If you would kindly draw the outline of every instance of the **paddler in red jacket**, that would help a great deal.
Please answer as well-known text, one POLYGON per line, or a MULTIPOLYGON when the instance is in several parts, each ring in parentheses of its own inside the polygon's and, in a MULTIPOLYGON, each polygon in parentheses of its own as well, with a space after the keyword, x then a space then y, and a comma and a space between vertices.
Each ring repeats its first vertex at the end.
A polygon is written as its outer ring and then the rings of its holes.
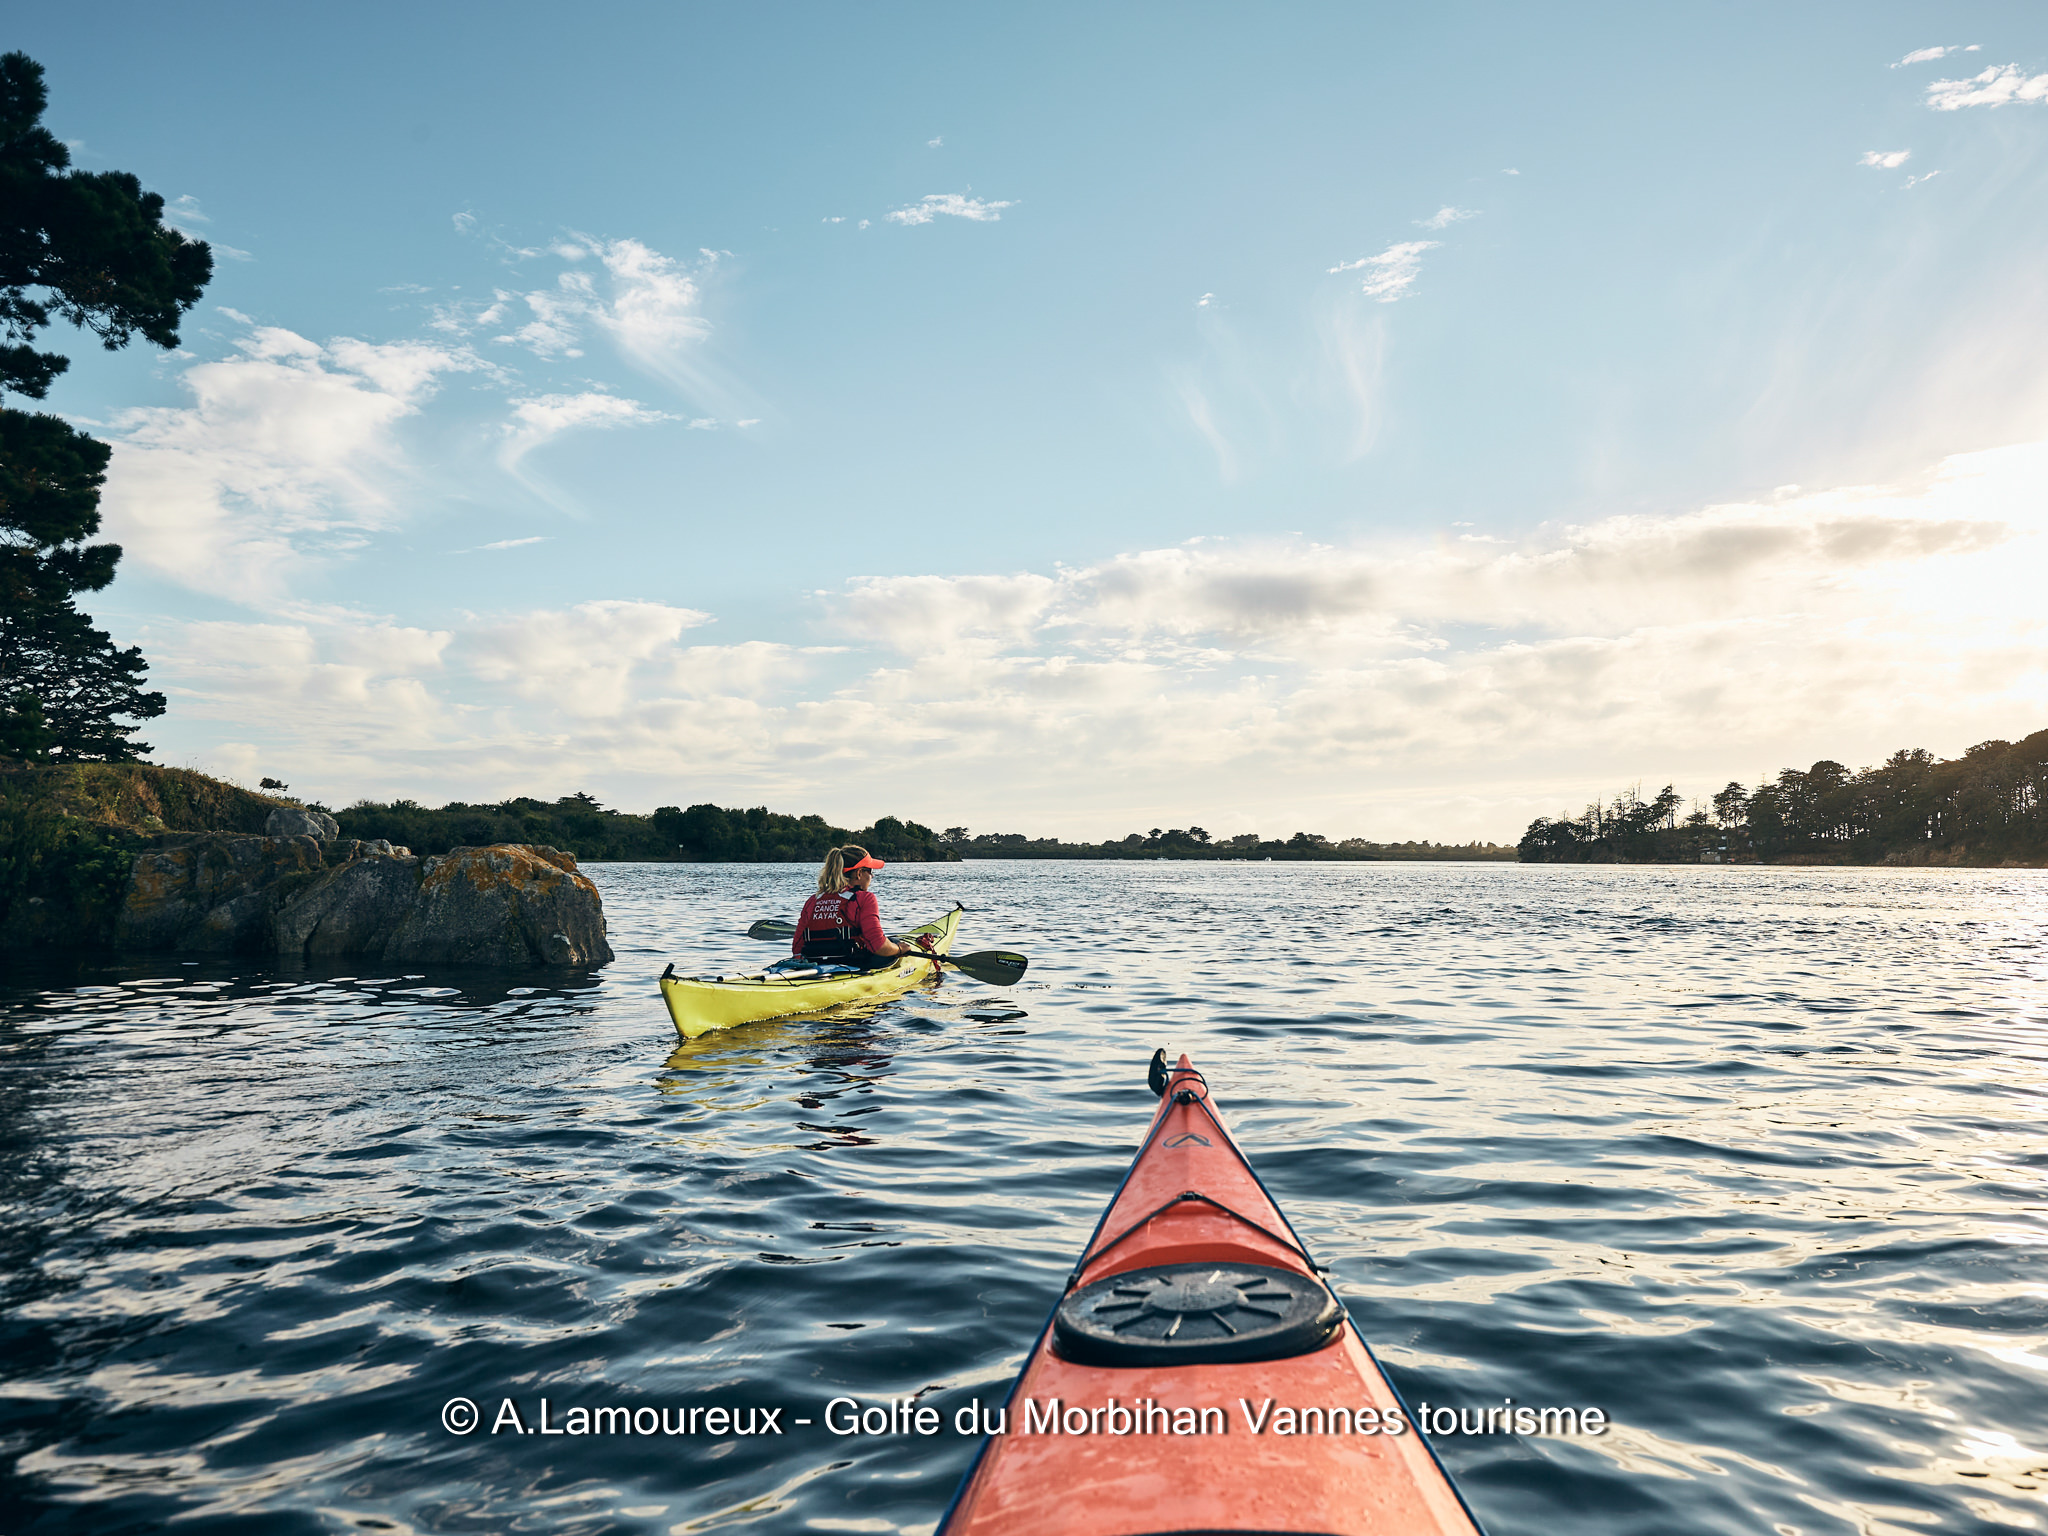
POLYGON ((877 900, 869 888, 875 872, 886 865, 855 844, 830 850, 818 875, 817 892, 804 904, 792 943, 792 955, 810 960, 852 965, 866 970, 880 967, 898 956, 931 950, 932 938, 922 935, 914 946, 892 942, 883 931, 877 900))

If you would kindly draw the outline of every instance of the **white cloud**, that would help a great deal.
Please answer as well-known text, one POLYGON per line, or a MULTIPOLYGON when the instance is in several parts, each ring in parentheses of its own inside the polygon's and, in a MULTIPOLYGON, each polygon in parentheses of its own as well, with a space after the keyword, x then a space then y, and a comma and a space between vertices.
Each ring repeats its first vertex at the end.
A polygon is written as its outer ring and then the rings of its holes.
POLYGON ((1938 80, 1927 88, 1927 104, 1935 110, 1952 111, 1975 106, 2000 106, 2017 102, 2048 102, 2048 73, 2028 77, 2016 64, 1994 66, 1967 80, 1938 80))
POLYGON ((1518 176, 1522 173, 1516 168, 1503 168, 1502 174, 1512 176, 1518 176))
POLYGON ((1396 244, 1379 255, 1340 265, 1328 270, 1333 274, 1363 270, 1362 293, 1382 303, 1392 303, 1404 296, 1418 277, 1423 253, 1439 246, 1439 241, 1416 241, 1396 244))
MULTIPOLYGON (((531 292, 522 297, 532 318, 524 325, 496 337, 497 342, 522 346, 545 360, 558 357, 575 358, 583 356, 580 322, 597 306, 593 284, 588 273, 577 271, 561 274, 556 289, 531 292)), ((496 303, 476 317, 477 325, 500 321, 505 311, 496 303)))
MULTIPOLYGON (((253 624, 186 624, 141 637, 186 729, 232 733, 209 751, 258 754, 309 793, 475 798, 587 788, 629 808, 672 802, 681 777, 693 797, 865 818, 888 808, 1000 828, 1103 836, 1179 814, 1219 829, 1495 838, 1636 778, 1676 779, 1686 792, 1825 754, 1857 765, 1905 744, 1951 753, 1987 735, 2016 735, 2048 718, 2048 623, 2035 590, 2048 550, 2048 442, 1953 458, 1904 484, 1813 491, 1787 486, 1749 501, 1548 527, 1525 538, 1379 538, 1339 544, 1209 539, 1043 571, 868 576, 816 599, 840 647, 691 643, 711 616, 673 603, 622 599, 476 617, 433 631, 347 610, 289 611, 253 624)), ((265 351, 333 371, 334 359, 265 337, 265 351)))
POLYGON ((484 681, 505 684, 520 698, 545 702, 569 717, 607 716, 628 709, 634 701, 633 679, 641 667, 657 660, 672 660, 672 646, 685 630, 710 622, 709 614, 648 601, 594 601, 559 611, 543 611, 480 624, 462 634, 457 651, 470 672, 484 681))
POLYGON ((986 201, 955 193, 926 195, 919 203, 890 212, 886 217, 891 221, 908 226, 928 224, 941 214, 976 221, 995 221, 1000 219, 1000 210, 1016 206, 1016 201, 986 201))
POLYGON ((1912 151, 1908 150, 1883 152, 1874 150, 1865 152, 1857 163, 1862 166, 1894 169, 1904 164, 1910 157, 1912 151))
POLYGON ((1020 641, 1040 626, 1060 597, 1063 581, 1029 572, 1011 576, 894 576, 856 579, 834 604, 839 623, 848 633, 886 645, 900 653, 924 655, 985 648, 990 641, 1020 641))
POLYGON ((1979 51, 1981 45, 1969 45, 1965 46, 1950 45, 1930 47, 1914 50, 1889 66, 1894 69, 1919 63, 1937 60, 1954 53, 1973 51, 1979 51))
POLYGON ((1471 219, 1479 216, 1479 211, 1460 209, 1446 204, 1427 219, 1415 221, 1418 226, 1434 230, 1442 230, 1457 222, 1471 219))
POLYGON ((359 762, 447 728, 447 710, 434 691, 452 633, 400 626, 385 618, 340 609, 313 610, 283 622, 195 621, 165 629, 149 648, 157 681, 169 681, 174 712, 181 718, 220 722, 237 731, 262 730, 288 741, 325 739, 359 762))
POLYGON ((1853 584, 1855 572, 1984 550, 2014 538, 2013 525, 1997 519, 1930 516, 1868 496, 1844 501, 1822 497, 1715 508, 1678 518, 1619 517, 1589 526, 1560 528, 1517 547, 1482 538, 1420 546, 1208 543, 1134 553, 1051 577, 875 577, 855 583, 838 610, 847 632, 910 655, 944 654, 1028 635, 1055 634, 1076 654, 1126 654, 1132 647, 1195 646, 1215 656, 1247 650, 1306 661, 1335 652, 1354 657, 1443 650, 1442 625, 1479 625, 1534 634, 1711 621, 1741 607, 1805 601, 1819 572, 1834 584, 1853 584))
POLYGON ((487 543, 459 553, 507 550, 550 541, 553 536, 528 536, 487 543))
POLYGON ((1216 301, 1216 295, 1212 293, 1205 293, 1196 300, 1196 307, 1201 308, 1211 307, 1216 301))
POLYGON ((193 588, 257 599, 282 593, 288 571, 319 557, 359 546, 371 531, 392 525, 396 515, 389 487, 403 472, 392 429, 431 395, 444 375, 480 366, 467 351, 412 343, 377 345, 344 338, 322 346, 286 330, 261 326, 237 343, 238 356, 192 365, 181 377, 192 404, 128 411, 115 423, 116 450, 103 503, 108 530, 138 563, 193 588))
POLYGON ((604 429, 648 424, 673 418, 633 400, 593 391, 576 394, 553 394, 514 401, 510 420, 504 426, 498 462, 509 471, 516 471, 531 451, 568 431, 586 428, 604 429))
POLYGON ((498 289, 488 305, 475 300, 459 301, 436 310, 434 327, 457 336, 505 325, 523 308, 526 320, 494 336, 499 343, 521 347, 546 360, 584 357, 589 336, 603 335, 633 365, 688 392, 703 390, 706 382, 694 355, 713 330, 702 310, 705 280, 718 264, 720 253, 701 250, 694 264, 666 256, 635 239, 601 240, 580 236, 573 242, 559 241, 544 252, 573 263, 595 260, 596 269, 577 265, 559 274, 553 286, 516 293, 498 289))
POLYGON ((682 365, 687 350, 707 337, 711 327, 699 311, 702 294, 699 278, 717 264, 718 253, 700 250, 696 271, 631 239, 607 242, 597 250, 613 286, 608 302, 595 310, 594 319, 628 358, 656 376, 675 378, 687 372, 682 365))
POLYGON ((184 194, 166 204, 162 217, 164 224, 191 239, 205 240, 214 254, 235 261, 250 262, 255 259, 249 251, 230 245, 208 235, 201 227, 212 222, 210 216, 203 211, 198 199, 190 194, 184 194))
POLYGON ((189 237, 202 238, 191 226, 211 223, 210 216, 203 211, 197 198, 190 194, 183 194, 166 204, 162 217, 165 224, 189 237))
POLYGON ((927 141, 927 147, 932 148, 942 147, 944 142, 943 137, 935 137, 927 141))
POLYGON ((1910 176, 1904 184, 1904 188, 1909 188, 1933 179, 1942 173, 1937 170, 1918 175, 1910 176))

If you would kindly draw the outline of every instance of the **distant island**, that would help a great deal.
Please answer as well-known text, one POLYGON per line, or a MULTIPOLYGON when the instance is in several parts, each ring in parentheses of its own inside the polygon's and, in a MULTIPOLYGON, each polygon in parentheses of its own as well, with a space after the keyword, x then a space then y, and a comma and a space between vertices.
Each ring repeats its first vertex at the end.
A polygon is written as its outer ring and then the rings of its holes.
POLYGON ((1200 826, 1129 833, 1124 839, 1084 844, 1015 833, 971 833, 965 826, 938 831, 915 821, 885 815, 864 829, 839 828, 818 816, 700 804, 684 809, 668 805, 643 816, 609 809, 584 792, 551 801, 519 797, 494 804, 451 803, 434 810, 405 799, 385 803, 365 801, 333 811, 346 838, 389 841, 424 855, 499 842, 545 843, 568 850, 584 861, 816 862, 834 845, 856 842, 885 860, 914 862, 983 859, 1252 860, 1298 861, 1401 860, 1513 860, 1517 850, 1498 844, 1379 843, 1353 838, 1336 841, 1309 831, 1270 841, 1248 833, 1217 842, 1200 826))
POLYGON ((1751 790, 1734 781, 1681 817, 1682 800, 1670 784, 1647 800, 1634 788, 1588 806, 1579 817, 1536 818, 1515 850, 1524 863, 1733 863, 2009 867, 2048 866, 2048 729, 2014 742, 1986 740, 1952 761, 1937 759, 1922 749, 1899 750, 1881 765, 1852 772, 1838 762, 1823 759, 1804 771, 1788 768, 1751 790))

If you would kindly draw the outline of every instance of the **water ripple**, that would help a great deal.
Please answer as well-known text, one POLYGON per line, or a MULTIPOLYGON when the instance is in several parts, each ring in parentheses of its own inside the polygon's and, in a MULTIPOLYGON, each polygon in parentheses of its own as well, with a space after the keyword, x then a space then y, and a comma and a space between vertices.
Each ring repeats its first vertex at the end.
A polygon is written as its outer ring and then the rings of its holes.
POLYGON ((964 939, 1032 953, 1028 980, 1002 992, 955 979, 898 1003, 677 1042, 650 983, 664 962, 758 959, 738 935, 754 917, 794 910, 807 878, 790 867, 595 866, 621 959, 597 978, 453 971, 367 976, 297 966, 17 963, 0 989, 0 1524, 11 1530, 702 1532, 738 1528, 929 1532, 974 1448, 965 1437, 842 1438, 791 1423, 839 1395, 955 1406, 1001 1395, 1130 1155, 1150 1107, 1141 1070, 1155 1044, 1187 1049, 1210 1074, 1239 1135, 1411 1403, 1599 1405, 1614 1421, 1605 1436, 1442 1436, 1439 1450, 1494 1533, 1862 1533, 2048 1528, 2048 1151, 2048 883, 2037 872, 985 864, 891 869, 880 888, 892 916, 918 919, 960 898, 974 910, 964 939), (556 1423, 572 1407, 781 1409, 786 1434, 681 1439, 491 1433, 507 1399, 531 1431, 544 1398, 556 1423), (478 1403, 484 1426, 456 1436, 439 1419, 451 1397, 478 1403))

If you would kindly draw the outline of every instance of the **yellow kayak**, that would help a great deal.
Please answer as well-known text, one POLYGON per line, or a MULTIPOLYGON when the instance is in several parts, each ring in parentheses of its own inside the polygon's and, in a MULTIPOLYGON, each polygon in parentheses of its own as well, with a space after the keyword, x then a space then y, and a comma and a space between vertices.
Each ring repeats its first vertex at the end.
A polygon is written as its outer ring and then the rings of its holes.
MULTIPOLYGON (((859 973, 820 976, 801 970, 780 973, 770 970, 727 976, 680 977, 665 973, 660 979, 661 992, 677 1029, 686 1039, 744 1023, 822 1010, 851 1002, 886 999, 901 994, 937 970, 936 962, 923 954, 899 957, 883 968, 859 973)), ((964 909, 959 907, 905 934, 891 935, 898 940, 928 934, 935 936, 934 949, 939 956, 949 953, 964 909)))

